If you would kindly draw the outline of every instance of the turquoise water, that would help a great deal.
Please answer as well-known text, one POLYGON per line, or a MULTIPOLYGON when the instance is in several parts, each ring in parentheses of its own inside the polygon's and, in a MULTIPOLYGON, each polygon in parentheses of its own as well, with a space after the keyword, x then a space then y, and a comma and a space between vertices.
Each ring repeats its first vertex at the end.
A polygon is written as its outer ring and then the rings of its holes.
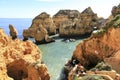
POLYGON ((42 59, 47 66, 51 77, 51 80, 57 80, 57 79, 60 75, 60 73, 64 65, 72 56, 73 51, 74 51, 77 44, 81 41, 83 40, 78 40, 74 42, 72 42, 66 43, 61 41, 61 39, 57 39, 59 40, 55 40, 57 41, 52 43, 47 44, 43 44, 38 46, 41 50, 43 52, 42 57, 43 55, 42 59))

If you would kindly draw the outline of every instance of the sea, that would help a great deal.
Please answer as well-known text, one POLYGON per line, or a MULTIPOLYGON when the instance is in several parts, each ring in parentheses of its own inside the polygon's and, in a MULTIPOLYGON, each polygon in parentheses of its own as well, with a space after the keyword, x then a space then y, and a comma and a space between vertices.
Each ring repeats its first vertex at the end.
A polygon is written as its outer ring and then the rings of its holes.
MULTIPOLYGON (((46 65, 50 74, 51 79, 49 80, 60 80, 59 78, 63 67, 66 62, 70 59, 71 59, 73 53, 76 47, 83 39, 79 39, 74 42, 65 42, 61 40, 63 40, 62 38, 58 38, 57 40, 56 38, 56 41, 51 43, 45 44, 37 45, 40 49, 42 52, 42 60, 46 65)), ((11 24, 17 29, 18 33, 18 38, 23 39, 22 34, 23 30, 29 28, 31 26, 32 22, 32 18, 0 18, 0 28, 3 28, 7 35, 8 34, 9 36, 9 24, 11 24)), ((30 40, 32 40, 31 38, 30 40)))

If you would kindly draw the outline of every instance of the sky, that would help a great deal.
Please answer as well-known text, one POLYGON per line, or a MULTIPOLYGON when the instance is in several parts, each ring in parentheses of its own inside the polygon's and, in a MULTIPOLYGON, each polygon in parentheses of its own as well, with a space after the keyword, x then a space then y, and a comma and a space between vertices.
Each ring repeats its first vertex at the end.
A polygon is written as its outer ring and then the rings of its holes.
POLYGON ((111 12, 113 6, 117 6, 120 2, 120 0, 0 0, 0 18, 33 18, 38 15, 42 12, 46 12, 51 15, 51 16, 55 14, 61 9, 65 9, 78 10, 80 12, 81 12, 85 9, 90 6, 92 8, 93 12, 97 13, 99 17, 103 17, 105 18, 110 17, 108 16, 112 13, 111 12))

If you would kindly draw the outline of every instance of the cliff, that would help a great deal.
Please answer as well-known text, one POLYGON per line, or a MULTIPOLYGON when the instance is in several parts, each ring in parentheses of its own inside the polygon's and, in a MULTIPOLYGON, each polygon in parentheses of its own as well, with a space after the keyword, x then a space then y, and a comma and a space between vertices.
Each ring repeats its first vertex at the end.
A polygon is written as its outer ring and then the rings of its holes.
POLYGON ((38 25, 42 25, 47 31, 49 35, 56 34, 56 27, 52 19, 49 14, 45 13, 47 12, 42 12, 41 14, 37 16, 33 19, 32 24, 30 27, 31 28, 36 28, 40 26, 38 25))
POLYGON ((3 80, 24 80, 22 79, 27 80, 50 80, 50 75, 49 77, 48 71, 45 65, 41 63, 41 59, 42 57, 41 52, 37 46, 30 41, 28 41, 24 42, 18 39, 15 39, 14 41, 4 33, 3 29, 0 29, 0 54, 1 52, 0 57, 0 79, 3 80))
POLYGON ((79 37, 85 35, 90 35, 91 33, 94 29, 94 27, 98 27, 98 19, 97 14, 94 13, 90 7, 86 8, 83 12, 78 15, 80 16, 73 16, 72 18, 68 18, 67 20, 62 21, 59 30, 60 28, 59 33, 59 35, 62 37, 73 37, 78 36, 79 37))
POLYGON ((79 11, 75 10, 61 10, 59 11, 54 15, 52 19, 53 19, 54 23, 55 23, 57 32, 59 33, 59 30, 61 23, 67 20, 71 20, 75 18, 78 18, 80 14, 79 11))
MULTIPOLYGON (((83 40, 83 42, 79 43, 76 47, 75 52, 74 50, 73 55, 71 59, 65 66, 65 72, 66 70, 68 74, 67 75, 68 80, 76 80, 83 79, 87 80, 94 79, 92 80, 96 79, 113 80, 119 80, 120 78, 120 58, 119 60, 120 54, 120 20, 120 15, 117 11, 117 14, 112 13, 108 19, 107 19, 105 24, 104 22, 104 27, 97 31, 92 33, 91 37, 90 37, 87 39, 83 40), (102 60, 105 64, 101 64, 102 60), (107 66, 105 65, 106 63, 107 65, 107 66), (100 66, 101 65, 103 66, 100 66)), ((117 8, 118 9, 120 9, 119 4, 117 8)))

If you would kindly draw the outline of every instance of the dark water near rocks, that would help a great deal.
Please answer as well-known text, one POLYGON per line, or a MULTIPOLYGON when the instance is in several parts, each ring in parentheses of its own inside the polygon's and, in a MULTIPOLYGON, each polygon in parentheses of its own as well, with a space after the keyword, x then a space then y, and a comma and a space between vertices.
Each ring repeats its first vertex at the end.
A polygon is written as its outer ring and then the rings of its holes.
MULTIPOLYGON (((70 42, 68 43, 60 41, 63 39, 57 39, 56 42, 51 43, 47 44, 42 44, 37 46, 41 49, 42 53, 43 51, 42 55, 42 59, 47 66, 51 77, 51 80, 57 80, 57 78, 58 78, 63 67, 66 62, 71 58, 72 54, 75 49, 76 45, 81 41, 83 40, 78 40, 74 42, 70 42)), ((10 24, 14 25, 16 29, 17 29, 19 34, 19 38, 22 38, 22 35, 21 37, 23 29, 28 29, 26 28, 30 27, 31 23, 32 23, 32 19, 26 18, 0 18, 0 28, 3 28, 8 35, 9 33, 9 29, 8 25, 10 24)))

